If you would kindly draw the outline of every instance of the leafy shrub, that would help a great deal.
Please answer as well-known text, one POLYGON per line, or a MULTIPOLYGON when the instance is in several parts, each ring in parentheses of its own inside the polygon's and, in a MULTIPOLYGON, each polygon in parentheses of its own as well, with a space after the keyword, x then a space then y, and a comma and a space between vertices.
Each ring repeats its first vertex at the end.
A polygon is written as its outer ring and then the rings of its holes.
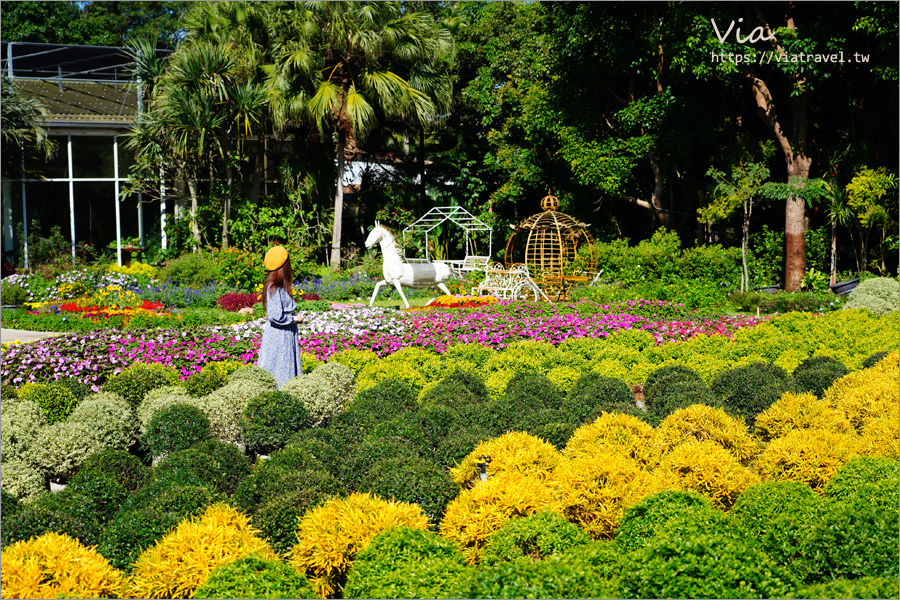
POLYGON ((108 476, 113 478, 124 486, 127 491, 132 492, 141 487, 149 479, 150 472, 137 457, 124 450, 118 449, 113 449, 95 453, 89 456, 71 480, 70 483, 75 484, 97 477, 108 476))
POLYGON ((795 482, 776 482, 770 481, 753 485, 741 494, 729 512, 729 518, 737 523, 757 541, 762 550, 779 564, 786 566, 798 576, 796 561, 800 545, 806 534, 816 523, 820 506, 820 500, 807 485, 795 482))
POLYGON ((4 545, 15 542, 27 540, 53 531, 63 533, 87 545, 94 545, 98 542, 99 524, 90 498, 72 492, 67 489, 60 492, 43 494, 40 498, 26 506, 14 516, 4 522, 4 527, 1 532, 4 545))
POLYGON ((222 387, 226 384, 226 378, 216 370, 211 368, 205 368, 193 374, 183 381, 182 384, 189 396, 196 398, 208 395, 222 387))
POLYGON ((355 378, 351 370, 338 363, 330 362, 315 368, 309 375, 302 375, 289 380, 284 385, 282 390, 295 396, 308 408, 313 426, 319 426, 348 406, 356 391, 355 378))
POLYGON ((110 475, 97 475, 93 477, 72 478, 65 491, 68 494, 73 494, 89 500, 94 518, 101 524, 108 520, 111 516, 117 512, 121 504, 127 497, 129 492, 123 484, 110 475))
POLYGON ((201 287, 214 281, 217 276, 216 264, 211 254, 199 252, 200 253, 187 253, 169 261, 158 273, 159 281, 170 281, 175 284, 197 287, 201 287))
POLYGON ((358 376, 364 367, 378 361, 378 355, 371 351, 367 350, 348 349, 339 352, 333 355, 331 360, 350 368, 353 373, 358 376))
POLYGON ((406 460, 411 460, 419 456, 419 449, 407 439, 395 436, 366 436, 358 445, 353 448, 345 459, 344 467, 341 477, 349 489, 357 489, 370 470, 379 461, 390 458, 400 458, 406 460))
POLYGON ((482 564, 489 565, 504 561, 511 561, 523 558, 535 560, 542 560, 549 556, 562 553, 576 546, 590 543, 591 539, 584 532, 557 513, 544 511, 530 516, 508 521, 490 537, 482 559, 482 564))
POLYGON ((147 393, 136 409, 137 418, 142 432, 146 431, 153 416, 160 410, 166 407, 176 404, 193 404, 195 401, 189 397, 186 391, 182 386, 165 386, 153 390, 147 393))
POLYGON ((215 265, 215 271, 216 279, 234 287, 248 291, 252 289, 265 279, 265 272, 262 260, 258 253, 245 250, 234 246, 226 248, 213 248, 209 255, 215 265))
POLYGON ((860 434, 860 453, 865 456, 890 458, 897 460, 900 455, 900 431, 897 426, 900 421, 900 407, 895 407, 893 411, 870 419, 864 426, 860 434))
POLYGON ((857 438, 850 434, 817 429, 812 436, 808 430, 794 430, 781 437, 772 441, 758 457, 755 468, 765 480, 794 481, 806 484, 815 491, 821 492, 837 471, 856 453, 859 443, 857 438))
POLYGON ((781 437, 794 430, 829 430, 837 432, 852 432, 852 426, 843 414, 828 403, 809 393, 800 393, 796 394, 788 392, 764 411, 757 416, 755 423, 755 434, 764 441, 769 441, 776 438, 781 437))
POLYGON ((460 545, 468 562, 474 564, 479 561, 491 535, 510 519, 527 516, 541 511, 556 509, 557 503, 549 486, 539 479, 514 472, 508 472, 502 475, 493 476, 469 489, 465 489, 448 504, 441 526, 441 535, 460 545))
POLYGON ((297 524, 297 543, 288 555, 289 563, 308 578, 319 597, 332 597, 343 589, 348 572, 357 554, 366 547, 375 536, 385 530, 402 525, 422 529, 427 528, 427 519, 418 507, 410 504, 385 501, 369 495, 356 493, 344 498, 334 498, 306 513, 297 524))
POLYGON ((4 460, 0 469, 2 473, 2 489, 4 494, 8 494, 24 503, 28 503, 38 499, 47 492, 45 477, 36 469, 22 460, 11 459, 4 460))
POLYGON ((81 382, 76 379, 69 377, 65 378, 61 378, 53 382, 57 385, 64 387, 73 393, 79 403, 87 397, 91 393, 92 389, 90 385, 81 382))
POLYGON ((888 480, 893 481, 900 478, 897 461, 885 458, 854 457, 841 467, 825 486, 823 493, 825 497, 844 502, 854 503, 856 497, 867 484, 888 480))
POLYGON ((688 441, 677 446, 660 460, 659 471, 665 478, 669 487, 694 491, 708 498, 717 508, 728 509, 745 489, 758 481, 757 475, 739 462, 732 454, 713 441, 688 441))
POLYGON ((768 408, 786 392, 794 391, 793 384, 782 369, 770 363, 756 363, 724 371, 719 374, 710 386, 710 390, 720 398, 726 411, 732 414, 743 417, 751 428, 758 414, 768 408))
POLYGON ((850 294, 849 299, 845 305, 845 309, 865 308, 878 315, 883 315, 898 311, 900 304, 900 288, 896 279, 888 278, 872 278, 861 282, 850 294))
POLYGON ((442 598, 453 597, 458 577, 466 571, 464 559, 456 546, 430 532, 415 528, 400 526, 385 531, 374 537, 369 545, 358 554, 348 575, 343 595, 348 598, 442 598))
POLYGON ((469 570, 459 581, 456 593, 450 597, 471 598, 604 598, 613 597, 613 588, 609 581, 600 576, 580 557, 569 556, 558 560, 552 557, 544 561, 533 561, 525 559, 497 563, 492 566, 469 570))
POLYGON ((629 414, 640 418, 644 413, 636 405, 633 392, 624 381, 610 377, 598 376, 594 374, 584 374, 569 391, 567 396, 561 404, 561 408, 571 416, 578 423, 590 422, 599 417, 602 412, 629 414))
POLYGON ((531 373, 516 373, 508 383, 504 395, 498 400, 493 402, 490 409, 493 426, 502 431, 509 431, 515 429, 520 418, 532 411, 548 408, 560 408, 562 397, 555 385, 545 376, 531 373))
POLYGON ((304 492, 306 504, 314 503, 326 496, 343 492, 343 485, 324 469, 321 462, 316 459, 308 452, 300 448, 290 446, 272 455, 271 459, 260 464, 253 470, 252 474, 241 482, 234 494, 233 501, 238 507, 252 514, 270 498, 300 491, 304 492))
POLYGON ((829 292, 816 291, 786 292, 779 290, 773 294, 759 291, 742 292, 733 292, 728 299, 741 312, 754 312, 758 309, 763 314, 796 312, 819 313, 838 310, 844 305, 844 299, 829 292))
POLYGON ((564 448, 576 428, 576 424, 570 421, 567 414, 563 410, 545 409, 522 418, 519 423, 521 430, 549 443, 558 449, 564 448))
POLYGON ((784 597, 796 584, 795 578, 752 545, 729 536, 699 533, 691 539, 681 539, 664 536, 651 539, 646 546, 626 557, 619 582, 619 593, 628 598, 769 598, 784 597))
POLYGON ((234 493, 239 484, 250 474, 250 462, 235 446, 214 440, 204 440, 189 448, 168 454, 155 470, 154 476, 156 480, 170 481, 182 485, 189 485, 199 482, 229 496, 234 493))
POLYGON ((708 513, 715 510, 708 500, 696 492, 675 490, 665 490, 645 497, 625 511, 615 532, 615 542, 628 553, 645 546, 658 535, 665 530, 665 526, 672 521, 681 518, 692 518, 699 513, 708 513))
POLYGON ((122 505, 120 513, 138 509, 145 509, 168 514, 178 521, 201 514, 210 506, 217 503, 226 501, 227 497, 209 485, 194 481, 188 484, 177 481, 174 477, 159 478, 155 477, 158 472, 154 470, 154 477, 147 485, 133 493, 129 497, 122 505))
POLYGON ((197 399, 198 406, 202 409, 209 419, 212 434, 218 440, 225 443, 242 443, 241 430, 241 423, 245 409, 253 399, 262 393, 270 389, 261 382, 244 379, 238 379, 229 383, 203 398, 197 399))
POLYGON ((891 598, 900 595, 900 591, 897 578, 873 577, 863 577, 851 579, 840 579, 823 583, 798 587, 786 597, 791 598, 826 598, 839 599, 862 598, 891 598))
POLYGON ((881 351, 872 354, 863 361, 861 368, 870 368, 876 365, 882 359, 889 355, 889 351, 881 351))
POLYGON ((825 356, 814 356, 803 361, 793 372, 793 376, 799 390, 813 393, 819 398, 823 397, 825 389, 831 386, 834 381, 850 372, 841 362, 833 358, 825 356))
POLYGON ((128 448, 137 438, 137 426, 133 408, 123 399, 117 395, 109 393, 101 393, 89 396, 79 404, 68 418, 69 422, 81 422, 93 427, 97 430, 96 434, 104 448, 128 448))
POLYGON ((124 449, 128 444, 120 444, 106 435, 104 431, 87 422, 79 421, 66 421, 41 428, 28 455, 28 461, 37 467, 47 478, 64 482, 70 478, 93 453, 108 449, 124 449))
POLYGON ((210 425, 209 420, 202 410, 189 404, 174 404, 159 411, 152 417, 145 433, 141 438, 141 446, 154 456, 158 456, 177 451, 186 449, 202 441, 210 438, 210 425))
POLYGON ((275 390, 277 387, 277 383, 273 375, 264 369, 256 365, 245 365, 229 374, 228 381, 232 382, 240 380, 249 380, 260 383, 269 390, 275 390))
POLYGON ((5 519, 16 514, 21 509, 23 505, 16 496, 9 492, 5 488, 0 490, 0 518, 5 519))
POLYGON ((649 463, 652 438, 654 434, 653 428, 639 418, 630 415, 618 413, 603 413, 591 423, 583 425, 574 431, 562 453, 568 458, 579 458, 603 452, 619 454, 643 464, 649 463))
POLYGON ((136 509, 119 511, 101 529, 98 551, 116 568, 129 574, 133 569, 133 564, 144 551, 166 535, 180 521, 174 515, 149 508, 138 508, 136 509))
POLYGON ((105 558, 92 548, 88 548, 65 534, 50 532, 30 540, 18 542, 2 551, 2 585, 5 597, 22 598, 64 597, 73 598, 109 598, 118 597, 125 581, 121 574, 111 567, 105 558))
POLYGON ((675 411, 696 404, 702 404, 710 406, 720 406, 721 402, 710 392, 700 376, 695 371, 681 365, 676 364, 664 366, 650 373, 644 385, 644 400, 647 412, 658 420, 663 419, 675 411))
POLYGON ((202 599, 235 598, 316 598, 311 587, 304 577, 287 565, 277 560, 265 559, 255 555, 250 555, 218 567, 211 572, 207 580, 194 593, 192 597, 202 599))
POLYGON ((459 489, 449 477, 447 471, 430 458, 418 457, 393 457, 382 459, 376 462, 363 478, 358 487, 359 490, 369 492, 379 497, 417 504, 433 524, 440 523, 446 506, 458 493, 459 489))
POLYGON ((264 540, 257 537, 256 532, 250 525, 248 517, 225 505, 218 504, 210 507, 200 516, 181 523, 154 546, 147 549, 136 561, 133 575, 126 592, 133 597, 146 598, 165 598, 190 597, 207 579, 215 568, 256 552, 261 558, 277 560, 276 556, 264 540))
POLYGON ((674 412, 664 419, 654 432, 652 446, 657 453, 666 454, 682 443, 693 440, 698 441, 708 440, 714 442, 727 451, 741 464, 746 465, 755 457, 759 449, 756 443, 750 435, 743 421, 727 414, 723 409, 697 404, 674 412))
POLYGON ((146 364, 137 362, 130 365, 117 374, 109 378, 103 386, 103 391, 116 393, 120 395, 133 406, 140 404, 146 393, 157 388, 178 383, 177 372, 172 368, 157 364, 146 364))
POLYGON ((260 302, 260 294, 255 293, 228 293, 223 295, 216 300, 216 305, 222 309, 231 312, 236 312, 245 308, 252 308, 256 303, 260 302))
POLYGON ((449 432, 446 436, 439 438, 435 446, 433 456, 442 467, 450 469, 459 464, 477 445, 494 437, 494 433, 481 426, 475 425, 449 432))
POLYGON ((259 395, 249 402, 244 412, 241 427, 242 438, 247 445, 248 450, 261 454, 269 454, 274 450, 283 448, 294 434, 310 425, 309 411, 301 401, 287 392, 269 391, 259 395))
POLYGON ((417 411, 419 407, 415 392, 407 383, 397 379, 386 379, 378 383, 373 387, 359 392, 346 409, 358 418, 359 427, 370 427, 389 419, 400 413, 417 411))
POLYGON ((67 388, 58 384, 44 383, 29 383, 18 389, 19 399, 33 402, 39 406, 44 412, 47 424, 52 424, 61 422, 72 413, 78 403, 76 396, 67 388))
POLYGON ((897 353, 893 352, 890 356, 878 363, 875 367, 851 373, 835 382, 825 393, 824 399, 842 413, 856 430, 860 431, 873 419, 892 414, 897 409, 900 392, 897 385, 898 376, 897 353))
MULTIPOLYGON (((301 516, 330 498, 344 494, 345 490, 339 481, 328 472, 309 470, 294 472, 280 471, 289 480, 294 482, 294 489, 275 496, 265 496, 261 504, 254 508, 252 521, 277 552, 283 555, 290 551, 297 543, 296 524, 301 516)), ((274 469, 269 475, 279 474, 274 469)))
POLYGON ((510 473, 518 473, 542 479, 548 477, 560 460, 559 452, 551 445, 529 434, 520 432, 512 432, 479 444, 451 471, 452 480, 463 487, 477 486, 479 479, 478 463, 482 462, 482 456, 491 457, 487 470, 489 476, 503 476, 510 473))
POLYGON ((46 425, 46 417, 44 411, 34 402, 27 400, 18 401, 6 399, 0 412, 0 445, 4 462, 24 459, 29 455, 29 451, 40 429, 46 425))

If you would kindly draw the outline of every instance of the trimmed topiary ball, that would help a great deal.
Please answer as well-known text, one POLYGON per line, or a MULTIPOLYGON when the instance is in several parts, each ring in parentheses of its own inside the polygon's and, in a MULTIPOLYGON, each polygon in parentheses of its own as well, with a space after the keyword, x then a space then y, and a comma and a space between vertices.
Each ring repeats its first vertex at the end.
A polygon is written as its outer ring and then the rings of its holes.
POLYGON ((137 457, 124 450, 118 449, 112 449, 91 454, 69 482, 73 484, 97 477, 108 476, 122 484, 127 491, 132 492, 140 488, 149 478, 150 472, 137 457))
POLYGON ((900 585, 897 578, 875 577, 864 577, 856 579, 841 579, 824 583, 798 587, 786 597, 799 599, 818 598, 843 599, 866 598, 891 598, 900 597, 900 585))
POLYGON ((205 413, 197 407, 187 404, 178 403, 162 409, 153 416, 145 432, 140 441, 142 447, 155 456, 186 449, 200 442, 211 438, 210 423, 205 413))
POLYGON ((376 463, 384 459, 399 458, 410 460, 419 457, 420 447, 404 438, 394 436, 382 437, 371 436, 364 439, 355 447, 346 459, 344 470, 342 474, 342 479, 349 490, 357 490, 363 480, 376 463))
POLYGON ((585 423, 593 421, 604 412, 615 412, 629 414, 640 417, 644 413, 636 404, 634 394, 629 386, 623 380, 594 374, 583 374, 563 401, 561 407, 576 423, 585 423))
POLYGON ((226 501, 227 497, 210 485, 197 482, 190 484, 185 484, 169 479, 153 479, 147 485, 133 493, 129 497, 123 504, 120 512, 126 512, 131 510, 146 509, 169 514, 178 521, 198 515, 213 504, 226 501))
POLYGON ((644 385, 644 400, 647 412, 658 420, 664 419, 675 411, 697 404, 702 404, 715 407, 721 406, 721 402, 710 392, 702 378, 693 370, 682 365, 666 365, 650 373, 644 385))
POLYGON ((488 567, 471 569, 460 578, 456 592, 449 597, 457 598, 615 598, 612 583, 600 577, 582 561, 574 558, 559 560, 551 558, 545 561, 534 561, 526 559, 498 563, 488 567))
POLYGON ((861 368, 869 368, 873 367, 884 358, 891 353, 888 351, 881 351, 872 354, 863 361, 861 368))
POLYGON ((98 541, 100 527, 91 499, 64 489, 62 492, 45 494, 35 501, 29 504, 12 517, 4 522, 4 526, 1 532, 3 546, 14 542, 27 540, 51 532, 61 532, 87 545, 95 545, 98 541))
POLYGON ((311 470, 292 472, 279 469, 270 471, 269 475, 279 476, 288 480, 284 488, 290 490, 274 496, 266 494, 259 505, 252 510, 252 521, 276 551, 283 555, 289 551, 298 541, 296 537, 296 523, 302 515, 331 498, 343 495, 347 492, 342 484, 329 473, 311 470))
POLYGON ((526 517, 509 521, 490 537, 482 559, 482 564, 489 565, 524 558, 534 560, 542 560, 549 556, 565 552, 577 546, 591 543, 591 538, 575 525, 567 521, 558 513, 546 511, 526 517))
POLYGON ((365 549, 358 554, 348 575, 343 595, 348 598, 445 598, 454 597, 457 580, 466 570, 464 558, 457 547, 433 533, 415 528, 399 526, 378 534, 365 549))
POLYGON ((364 428, 375 426, 379 423, 393 418, 399 414, 410 412, 416 412, 419 408, 415 390, 405 382, 397 379, 386 379, 378 383, 373 387, 359 392, 348 406, 346 411, 349 418, 352 414, 357 426, 364 428))
POLYGON ((273 375, 264 369, 256 365, 250 364, 237 369, 228 376, 228 382, 243 380, 247 380, 263 384, 268 389, 273 390, 277 389, 277 383, 273 375))
POLYGON ((773 364, 760 362, 724 371, 718 375, 710 386, 710 390, 719 397, 725 410, 732 414, 743 417, 752 429, 756 416, 774 403, 786 392, 796 392, 794 383, 781 368, 773 364))
POLYGON ((394 499, 400 501, 418 504, 426 515, 431 523, 436 524, 440 523, 446 506, 459 492, 458 486, 451 480, 447 471, 431 459, 422 457, 401 457, 379 459, 368 471, 358 485, 358 490, 370 492, 378 497, 394 499))
POLYGON ((81 422, 95 428, 97 438, 104 447, 113 448, 128 448, 136 441, 138 432, 137 424, 133 408, 123 399, 117 395, 109 393, 101 393, 89 396, 79 404, 68 418, 68 422, 81 422))
POLYGON ((710 501, 695 492, 667 490, 645 497, 633 506, 626 510, 615 532, 615 541, 622 548, 628 552, 644 547, 662 531, 668 523, 675 519, 694 516, 715 511, 710 501))
POLYGON ((97 427, 94 423, 83 421, 72 421, 68 420, 41 428, 28 455, 28 461, 35 466, 49 479, 65 483, 93 453, 107 449, 126 449, 129 445, 123 438, 108 435, 108 431, 103 427, 97 427))
POLYGON ((848 503, 857 503, 856 498, 867 485, 878 483, 882 481, 897 481, 900 476, 900 467, 897 460, 878 457, 854 457, 849 460, 831 479, 824 489, 822 494, 827 498, 848 503))
POLYGON ((4 460, 0 469, 2 473, 2 488, 4 492, 26 504, 34 501, 47 493, 47 482, 41 472, 25 461, 12 459, 14 460, 4 460))
POLYGON ((157 542, 179 523, 179 519, 172 514, 148 508, 140 508, 131 510, 120 511, 108 522, 102 528, 97 550, 116 568, 129 574, 133 569, 133 564, 142 552, 157 542))
POLYGON ((19 388, 18 395, 21 400, 32 401, 43 410, 48 425, 63 422, 75 409, 79 401, 73 392, 61 385, 48 383, 30 383, 19 388))
POLYGON ((316 597, 307 580, 293 569, 280 561, 263 558, 257 555, 250 555, 221 566, 213 570, 204 584, 195 591, 192 597, 196 599, 249 598, 267 599, 272 598, 295 598, 312 599, 316 597))
POLYGON ((453 468, 469 455, 477 445, 497 436, 496 432, 479 425, 473 425, 461 429, 449 432, 446 436, 439 440, 433 454, 434 459, 444 468, 453 468))
POLYGON ((878 315, 884 315, 897 312, 900 305, 900 287, 897 279, 892 278, 876 277, 864 281, 851 291, 849 298, 843 308, 846 310, 864 308, 878 315))
POLYGON ((308 408, 298 399, 287 392, 272 391, 263 393, 251 400, 244 412, 241 424, 242 436, 248 450, 260 454, 269 454, 273 451, 284 447, 297 432, 311 425, 311 420, 308 408))
POLYGON ((155 469, 154 476, 156 480, 169 480, 184 485, 200 484, 208 486, 226 495, 232 495, 240 484, 251 472, 250 461, 235 446, 214 440, 208 439, 189 448, 168 454, 155 469))
POLYGON ((217 370, 210 368, 205 368, 191 375, 186 379, 182 381, 182 385, 185 389, 189 396, 196 398, 202 397, 212 393, 225 385, 228 380, 217 370))
POLYGON ((8 399, 3 402, 2 411, 0 411, 0 447, 2 447, 2 456, 4 463, 21 460, 27 460, 38 433, 47 423, 44 411, 34 402, 27 400, 12 400, 8 399))
POLYGON ((793 377, 798 389, 802 391, 812 393, 821 399, 824 395, 825 390, 836 380, 850 372, 841 362, 833 358, 825 356, 815 356, 806 359, 794 370, 793 377))
POLYGON ((119 373, 109 378, 103 386, 103 391, 118 393, 133 406, 137 406, 143 399, 145 394, 154 389, 178 383, 178 375, 174 368, 168 367, 158 364, 146 364, 138 362, 128 366, 119 373))

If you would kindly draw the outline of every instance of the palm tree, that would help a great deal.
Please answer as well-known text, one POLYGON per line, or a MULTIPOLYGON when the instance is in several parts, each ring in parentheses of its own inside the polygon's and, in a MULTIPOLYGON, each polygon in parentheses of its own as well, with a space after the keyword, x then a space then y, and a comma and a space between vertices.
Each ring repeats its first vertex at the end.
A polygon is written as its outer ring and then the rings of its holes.
POLYGON ((19 156, 19 149, 35 151, 48 160, 52 157, 56 149, 56 144, 48 137, 44 122, 48 113, 46 108, 37 99, 24 97, 16 91, 8 77, 3 75, 0 85, 0 130, 2 134, 3 178, 12 177, 21 167, 21 163, 16 160, 19 156))
POLYGON ((360 142, 384 119, 398 119, 423 129, 438 121, 441 107, 449 105, 451 86, 448 69, 452 55, 452 39, 426 11, 406 11, 400 2, 295 2, 279 5, 274 67, 270 79, 276 122, 304 121, 313 123, 323 137, 328 130, 335 143, 337 169, 330 265, 337 271, 340 267, 340 254, 345 156, 350 140, 360 142))

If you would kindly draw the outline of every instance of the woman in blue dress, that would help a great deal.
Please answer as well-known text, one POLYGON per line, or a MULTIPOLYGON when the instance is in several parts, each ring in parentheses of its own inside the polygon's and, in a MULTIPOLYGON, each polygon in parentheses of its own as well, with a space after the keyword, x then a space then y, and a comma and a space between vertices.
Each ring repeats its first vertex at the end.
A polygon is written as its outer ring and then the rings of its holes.
POLYGON ((297 307, 291 292, 292 270, 287 250, 281 246, 275 246, 269 250, 265 256, 264 263, 267 273, 262 292, 262 301, 267 313, 262 338, 257 365, 265 369, 275 377, 279 389, 287 380, 302 374, 301 358, 298 342, 298 330, 297 323, 302 321, 302 317, 294 315, 297 307))

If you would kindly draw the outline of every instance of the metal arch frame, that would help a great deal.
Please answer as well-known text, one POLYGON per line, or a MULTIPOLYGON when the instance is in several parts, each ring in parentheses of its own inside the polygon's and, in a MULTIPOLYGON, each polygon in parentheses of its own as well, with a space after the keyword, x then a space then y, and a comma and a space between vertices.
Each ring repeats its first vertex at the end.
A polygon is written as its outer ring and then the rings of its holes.
POLYGON ((448 220, 461 227, 465 232, 465 253, 464 262, 471 254, 471 247, 470 232, 479 231, 484 231, 488 233, 489 243, 487 257, 492 256, 492 238, 493 228, 481 221, 461 206, 433 207, 412 224, 402 231, 404 242, 408 231, 425 231, 425 248, 426 260, 431 260, 428 248, 428 236, 431 231, 448 220))

